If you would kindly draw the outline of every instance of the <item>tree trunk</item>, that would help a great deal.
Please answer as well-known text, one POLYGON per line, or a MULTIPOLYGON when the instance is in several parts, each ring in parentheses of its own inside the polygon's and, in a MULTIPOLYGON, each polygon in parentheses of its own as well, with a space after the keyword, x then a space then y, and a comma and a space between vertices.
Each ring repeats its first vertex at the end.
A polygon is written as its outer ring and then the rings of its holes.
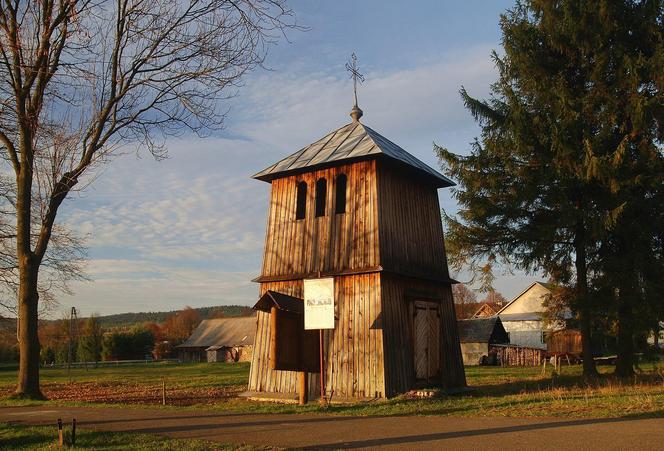
POLYGON ((583 370, 583 376, 586 378, 593 378, 598 375, 594 359, 592 340, 592 323, 588 307, 580 308, 579 315, 582 346, 583 370))
POLYGON ((583 376, 587 379, 596 377, 598 375, 593 355, 591 310, 589 304, 586 254, 585 243, 585 229, 583 223, 579 222, 574 244, 576 256, 575 264, 576 274, 576 289, 582 346, 583 372, 583 376))
POLYGON ((634 322, 632 304, 632 300, 633 290, 623 286, 619 294, 618 317, 618 344, 615 374, 621 377, 631 377, 634 373, 634 322))
MULTIPOLYGON (((21 162, 16 174, 16 237, 19 278, 18 303, 19 307, 19 369, 16 392, 16 396, 37 399, 43 399, 39 384, 40 345, 38 334, 38 275, 40 262, 34 255, 32 251, 31 234, 32 227, 31 218, 33 167, 32 135, 28 126, 23 123, 20 132, 20 150, 21 162)), ((17 108, 21 114, 25 115, 24 106, 19 102, 17 108)))
POLYGON ((20 275, 20 283, 18 300, 19 306, 19 344, 20 360, 16 396, 42 400, 43 396, 40 390, 39 379, 40 347, 38 332, 38 311, 37 270, 31 262, 21 261, 19 265, 20 275))

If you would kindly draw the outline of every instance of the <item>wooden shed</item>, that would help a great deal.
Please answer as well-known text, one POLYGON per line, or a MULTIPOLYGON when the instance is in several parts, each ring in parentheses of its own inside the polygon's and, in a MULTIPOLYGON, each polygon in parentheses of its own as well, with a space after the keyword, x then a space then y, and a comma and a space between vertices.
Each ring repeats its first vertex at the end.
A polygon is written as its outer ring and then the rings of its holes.
POLYGON ((566 329, 564 330, 552 331, 547 336, 547 352, 551 355, 567 355, 580 356, 582 352, 581 334, 579 330, 571 329, 566 329))
POLYGON ((490 355, 490 347, 497 344, 505 344, 509 343, 509 337, 503 326, 499 317, 495 316, 494 317, 469 319, 465 320, 458 320, 459 337, 463 361, 464 365, 473 365, 488 364, 490 355))
MULTIPOLYGON (((279 318, 269 318, 281 309, 274 295, 302 303, 304 279, 334 277, 336 327, 323 333, 325 364, 323 370, 327 395, 339 398, 377 398, 394 396, 418 385, 437 385, 451 388, 465 386, 465 382, 447 265, 437 189, 454 185, 451 181, 360 121, 361 111, 356 106, 351 113, 353 121, 256 174, 254 178, 272 184, 262 271, 259 278, 261 302, 257 303, 258 323, 249 382, 249 393, 288 398, 296 397, 297 389, 297 371, 278 370, 270 361, 280 357, 271 354, 272 328, 279 318)), ((309 372, 309 396, 319 393, 318 374, 309 372)), ((290 318, 299 313, 290 310, 290 318)))
POLYGON ((203 320, 186 341, 177 347, 179 360, 188 361, 227 362, 247 361, 251 360, 256 330, 256 317, 220 318, 203 320))

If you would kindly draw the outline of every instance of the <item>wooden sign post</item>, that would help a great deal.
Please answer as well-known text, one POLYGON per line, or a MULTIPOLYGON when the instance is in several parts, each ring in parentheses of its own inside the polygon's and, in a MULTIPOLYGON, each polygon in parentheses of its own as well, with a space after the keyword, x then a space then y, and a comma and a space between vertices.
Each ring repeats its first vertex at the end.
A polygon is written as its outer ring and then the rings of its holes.
POLYGON ((298 387, 299 395, 299 405, 305 405, 308 401, 308 373, 305 371, 298 372, 298 377, 299 389, 298 387))
POLYGON ((334 329, 335 325, 335 319, 334 278, 319 278, 317 279, 304 279, 304 326, 305 330, 319 330, 320 384, 321 401, 326 403, 325 378, 324 343, 324 337, 323 330, 328 329, 334 329))

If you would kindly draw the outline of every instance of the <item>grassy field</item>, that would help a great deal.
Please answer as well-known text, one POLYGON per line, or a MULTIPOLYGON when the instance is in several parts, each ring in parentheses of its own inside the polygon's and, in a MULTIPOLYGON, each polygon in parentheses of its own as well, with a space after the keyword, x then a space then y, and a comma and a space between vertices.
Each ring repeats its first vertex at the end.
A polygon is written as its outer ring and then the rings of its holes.
MULTIPOLYGON (((42 391, 51 401, 138 404, 150 405, 162 402, 162 381, 166 383, 169 404, 179 406, 214 403, 224 399, 235 397, 245 389, 249 368, 249 363, 227 364, 179 364, 167 362, 159 363, 81 368, 73 368, 69 371, 63 368, 42 368, 41 373, 42 391)), ((16 370, 11 367, 0 367, 0 397, 8 397, 14 389, 16 370)))
MULTIPOLYGON (((78 429, 76 439, 76 446, 68 449, 124 450, 130 451, 171 450, 193 451, 202 449, 215 451, 228 450, 243 450, 270 449, 262 448, 248 447, 190 439, 170 439, 154 435, 122 433, 102 431, 94 431, 78 429)), ((57 449, 56 442, 56 428, 45 426, 29 426, 0 423, 0 450, 48 450, 57 449)), ((66 436, 66 443, 70 443, 70 436, 66 436)))
MULTIPOLYGON (((161 402, 161 383, 166 382, 168 408, 194 408, 203 404, 207 408, 241 412, 279 412, 283 413, 322 412, 345 415, 443 415, 466 416, 521 416, 608 417, 641 416, 664 417, 664 361, 641 365, 641 372, 632 380, 620 380, 606 373, 594 384, 586 385, 580 376, 581 366, 563 366, 560 375, 552 375, 550 368, 543 378, 538 367, 466 367, 468 383, 473 389, 470 393, 458 396, 443 396, 431 399, 414 399, 404 396, 385 401, 364 402, 351 405, 333 405, 328 408, 320 407, 315 403, 305 406, 250 402, 236 396, 244 390, 248 374, 248 364, 153 364, 72 370, 70 383, 66 369, 44 369, 41 374, 43 391, 50 400, 44 403, 74 405, 94 403, 127 407, 137 405, 159 406, 161 402)), ((3 395, 0 405, 39 404, 35 402, 16 401, 7 398, 12 392, 16 374, 15 369, 0 369, 0 391, 3 395)), ((603 373, 611 372, 613 367, 600 367, 603 373)))

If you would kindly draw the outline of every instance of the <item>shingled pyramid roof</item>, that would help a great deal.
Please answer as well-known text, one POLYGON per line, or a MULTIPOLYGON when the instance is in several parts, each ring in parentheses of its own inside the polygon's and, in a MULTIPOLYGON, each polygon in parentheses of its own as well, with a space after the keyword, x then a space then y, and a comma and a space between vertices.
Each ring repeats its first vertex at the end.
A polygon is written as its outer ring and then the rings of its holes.
POLYGON ((427 176, 439 187, 454 186, 452 181, 435 170, 377 132, 358 121, 353 121, 276 163, 253 176, 253 178, 269 182, 274 179, 295 173, 311 170, 322 167, 364 159, 384 157, 406 165, 427 176))

